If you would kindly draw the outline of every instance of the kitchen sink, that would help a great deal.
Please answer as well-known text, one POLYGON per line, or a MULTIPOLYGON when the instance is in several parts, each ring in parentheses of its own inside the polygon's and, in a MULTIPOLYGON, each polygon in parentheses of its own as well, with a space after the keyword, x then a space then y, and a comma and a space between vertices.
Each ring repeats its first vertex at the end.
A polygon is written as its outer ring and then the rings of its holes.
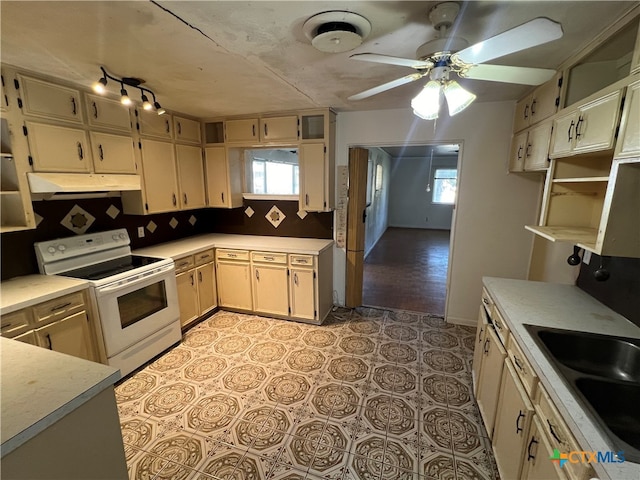
POLYGON ((640 463, 640 416, 637 409, 640 404, 640 339, 635 339, 528 325, 524 325, 534 340, 581 404, 603 431, 613 445, 615 451, 623 451, 627 461, 640 463))

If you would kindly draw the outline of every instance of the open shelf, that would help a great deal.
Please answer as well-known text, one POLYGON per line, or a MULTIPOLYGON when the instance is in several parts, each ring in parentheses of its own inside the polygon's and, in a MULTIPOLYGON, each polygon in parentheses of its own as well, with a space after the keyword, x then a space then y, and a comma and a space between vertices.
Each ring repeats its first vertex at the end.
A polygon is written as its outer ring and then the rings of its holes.
POLYGON ((555 183, 574 183, 597 182, 608 182, 609 178, 607 175, 602 177, 581 177, 567 178, 553 179, 552 182, 555 183))
POLYGON ((577 245, 590 251, 595 251, 598 230, 595 228, 552 226, 532 226, 526 225, 526 229, 544 238, 553 242, 568 242, 577 245))

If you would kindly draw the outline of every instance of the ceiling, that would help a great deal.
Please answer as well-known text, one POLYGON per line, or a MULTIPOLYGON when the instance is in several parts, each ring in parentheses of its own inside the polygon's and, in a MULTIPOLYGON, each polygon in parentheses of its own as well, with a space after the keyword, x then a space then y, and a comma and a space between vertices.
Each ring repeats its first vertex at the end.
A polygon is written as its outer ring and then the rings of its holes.
MULTIPOLYGON (((436 32, 429 23, 426 13, 439 2, 400 1, 256 1, 138 1, 30 2, 1 0, 1 62, 88 86, 98 79, 101 64, 113 75, 143 78, 165 108, 202 118, 230 115, 327 107, 342 111, 406 108, 425 82, 414 82, 360 101, 347 101, 348 96, 414 72, 411 68, 349 60, 350 54, 367 52, 413 58, 419 45, 436 37, 436 32), (372 24, 371 32, 362 45, 349 52, 333 54, 315 50, 301 28, 308 17, 330 10, 347 10, 364 16, 372 24)), ((555 69, 610 23, 638 3, 614 1, 501 1, 497 2, 473 1, 464 3, 453 30, 472 44, 542 15, 563 24, 564 37, 556 41, 497 59, 490 63, 555 69)), ((519 99, 530 87, 496 82, 463 79, 462 84, 485 102, 519 99)))

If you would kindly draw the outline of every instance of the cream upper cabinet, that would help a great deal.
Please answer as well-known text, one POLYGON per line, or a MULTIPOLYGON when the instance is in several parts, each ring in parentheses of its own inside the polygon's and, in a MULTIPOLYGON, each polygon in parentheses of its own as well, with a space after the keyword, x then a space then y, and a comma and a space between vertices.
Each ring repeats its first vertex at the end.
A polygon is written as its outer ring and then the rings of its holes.
POLYGON ((557 112, 560 99, 561 76, 558 74, 552 79, 538 87, 529 95, 517 103, 514 119, 514 132, 518 132, 553 115, 557 112))
POLYGON ((177 142, 181 142, 197 144, 201 144, 201 126, 200 122, 182 117, 174 116, 173 119, 174 125, 175 139, 177 142))
POLYGON ((34 172, 54 172, 87 173, 91 170, 90 148, 85 130, 31 122, 25 122, 26 126, 29 146, 34 172))
POLYGON ((82 123, 83 119, 80 100, 80 92, 75 89, 50 83, 45 81, 17 74, 17 78, 20 89, 19 95, 22 103, 22 107, 24 115, 30 115, 43 117, 60 120, 82 123))
POLYGON ((204 171, 202 155, 202 149, 199 147, 183 145, 176 145, 176 157, 180 195, 180 205, 182 209, 193 209, 205 207, 206 205, 204 177, 204 171))
POLYGON ((535 171, 546 170, 548 166, 548 154, 552 129, 552 122, 548 121, 531 128, 528 132, 527 144, 524 153, 524 171, 535 171))
POLYGON ((88 122, 91 127, 115 129, 131 132, 131 125, 130 110, 119 101, 110 99, 97 95, 89 94, 85 94, 87 109, 87 114, 88 122))
POLYGON ((288 269, 286 263, 286 253, 284 259, 285 264, 280 264, 254 263, 252 267, 252 289, 254 310, 260 313, 287 316, 289 312, 288 277, 288 269))
POLYGON ((205 161, 208 205, 212 207, 232 208, 242 206, 242 162, 241 153, 235 149, 228 149, 224 147, 207 147, 205 150, 205 161))
POLYGON ((618 88, 595 99, 579 106, 578 108, 560 116, 554 120, 550 151, 550 158, 558 158, 577 154, 608 150, 613 148, 615 139, 615 133, 618 122, 620 107, 623 92, 618 88))
POLYGON ((141 109, 136 110, 138 128, 140 135, 156 137, 167 139, 172 139, 172 122, 171 115, 167 114, 159 115, 154 112, 148 112, 141 109))
POLYGON ((178 187, 175 169, 175 162, 174 147, 171 143, 152 140, 141 139, 141 154, 143 169, 143 180, 146 197, 146 203, 145 207, 146 213, 156 213, 178 210, 178 187))
POLYGON ((497 405, 499 399, 501 380, 506 352, 493 328, 488 328, 484 344, 482 347, 483 356, 482 365, 478 382, 478 386, 477 401, 481 415, 490 438, 492 438, 497 405))
POLYGON ((91 347, 93 343, 88 318, 86 312, 82 311, 50 324, 35 330, 35 334, 37 338, 38 345, 45 348, 89 360, 95 360, 93 351, 91 347))
POLYGON ((93 155, 94 172, 99 173, 132 174, 137 173, 136 168, 134 148, 132 138, 126 136, 95 132, 90 132, 93 155))
POLYGON ((256 143, 259 139, 259 122, 257 118, 250 119, 245 119, 227 120, 225 123, 225 141, 228 143, 256 143))
POLYGON ((527 147, 528 131, 524 131, 513 135, 511 145, 509 167, 510 172, 524 172, 524 163, 527 147))
POLYGON ((264 118, 260 119, 260 140, 263 142, 298 142, 298 115, 293 115, 291 116, 264 118))
POLYGON ((640 79, 639 78, 627 87, 621 122, 614 155, 615 158, 621 158, 636 157, 640 156, 640 79))
POLYGON ((299 151, 300 173, 300 196, 299 201, 301 210, 310 211, 326 211, 331 209, 328 202, 328 192, 327 177, 328 163, 325 145, 321 143, 310 144, 301 144, 299 151))

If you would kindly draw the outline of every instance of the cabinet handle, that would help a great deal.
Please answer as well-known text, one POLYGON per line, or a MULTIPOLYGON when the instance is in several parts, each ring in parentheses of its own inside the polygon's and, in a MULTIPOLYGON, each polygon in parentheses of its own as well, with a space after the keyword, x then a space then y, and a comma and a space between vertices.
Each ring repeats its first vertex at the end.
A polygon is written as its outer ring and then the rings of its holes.
POLYGON ((173 193, 172 196, 172 201, 174 206, 178 205, 177 204, 177 199, 175 193, 173 193))
POLYGON ((77 109, 75 97, 72 96, 70 100, 71 100, 72 110, 72 114, 75 115, 77 114, 77 109))
POLYGON ((529 115, 528 114, 529 107, 528 103, 525 107, 524 112, 524 119, 528 119, 529 115))
POLYGON ((531 453, 531 449, 535 443, 537 446, 538 442, 533 435, 532 436, 527 448, 527 461, 535 460, 535 455, 531 453))
POLYGON ((553 424, 547 419, 548 428, 550 433, 558 443, 563 443, 563 440, 559 437, 558 436, 555 431, 554 428, 553 424))
POLYGON ((488 299, 484 298, 482 300, 485 305, 489 306, 489 302, 488 299))
POLYGON ((572 138, 571 132, 574 126, 575 125, 573 119, 571 122, 567 134, 568 132, 568 141, 571 141, 573 137, 572 138))
POLYGON ((264 134, 266 138, 268 135, 268 127, 266 123, 264 125, 264 134))
POLYGON ((50 312, 55 312, 55 311, 63 309, 71 305, 71 301, 66 303, 55 306, 50 309, 50 312))
POLYGON ((52 344, 50 334, 46 334, 45 338, 47 339, 48 345, 48 349, 52 350, 52 344))
POLYGON ((488 339, 485 340, 484 348, 483 350, 485 355, 487 355, 489 354, 490 346, 490 340, 488 339))
POLYGON ((484 327, 481 327, 478 334, 478 343, 481 343, 482 339, 482 334, 484 330, 484 327))
POLYGON ((272 256, 265 256, 263 257, 265 261, 273 261, 276 259, 272 256))
POLYGON ((194 276, 193 274, 190 275, 191 280, 191 284, 193 287, 195 283, 194 276))
POLYGON ((179 122, 177 122, 177 131, 178 135, 181 135, 181 123, 179 122))
POLYGON ((515 365, 521 372, 526 373, 524 368, 522 364, 520 359, 515 355, 513 355, 513 360, 515 365))
POLYGON ((169 120, 167 120, 169 119, 165 120, 166 126, 166 132, 169 133, 170 133, 170 129, 169 120))
POLYGON ((294 273, 294 283, 297 287, 299 285, 297 273, 294 273))
POLYGON ((256 274, 256 278, 259 282, 260 279, 259 274, 259 270, 257 269, 255 270, 256 274))
POLYGON ((521 154, 523 149, 522 145, 520 145, 517 153, 517 159, 520 160, 522 159, 522 155, 521 154))
POLYGON ((252 136, 254 137, 256 136, 255 125, 252 125, 252 136))
POLYGON ((305 194, 305 205, 309 205, 309 195, 307 194, 305 194))
POLYGON ((538 101, 534 99, 531 104, 531 116, 535 115, 535 108, 534 108, 537 102, 538 101))
POLYGON ((526 152, 526 156, 529 157, 530 157, 531 153, 530 155, 530 150, 532 146, 530 143, 527 146, 526 152))
POLYGON ((93 102, 92 103, 94 113, 93 114, 95 119, 99 118, 98 117, 98 111, 96 102, 95 101, 93 102))
POLYGON ((185 205, 188 203, 187 194, 185 193, 183 193, 183 197, 185 205))
POLYGON ((575 133, 576 139, 579 139, 582 135, 580 131, 580 126, 584 121, 584 117, 581 115, 578 120, 575 127, 575 133))
POLYGON ((223 193, 222 191, 221 196, 222 203, 224 203, 224 191, 223 193))
POLYGON ((182 262, 176 266, 178 267, 179 268, 189 265, 188 264, 189 262, 187 261, 183 262, 182 262))
POLYGON ((524 430, 520 427, 520 420, 521 418, 525 418, 526 415, 520 410, 519 409, 519 414, 516 420, 516 435, 524 430))
POLYGON ((83 147, 81 142, 77 142, 78 156, 81 161, 82 161, 84 157, 83 152, 83 147))
POLYGON ((231 253, 230 254, 229 252, 228 257, 232 258, 236 258, 237 256, 237 254, 231 253))
POLYGON ((99 144, 98 148, 99 152, 99 156, 101 162, 102 161, 104 160, 104 154, 102 144, 99 144))
POLYGON ((202 273, 201 271, 198 272, 199 281, 201 284, 203 280, 202 273))

